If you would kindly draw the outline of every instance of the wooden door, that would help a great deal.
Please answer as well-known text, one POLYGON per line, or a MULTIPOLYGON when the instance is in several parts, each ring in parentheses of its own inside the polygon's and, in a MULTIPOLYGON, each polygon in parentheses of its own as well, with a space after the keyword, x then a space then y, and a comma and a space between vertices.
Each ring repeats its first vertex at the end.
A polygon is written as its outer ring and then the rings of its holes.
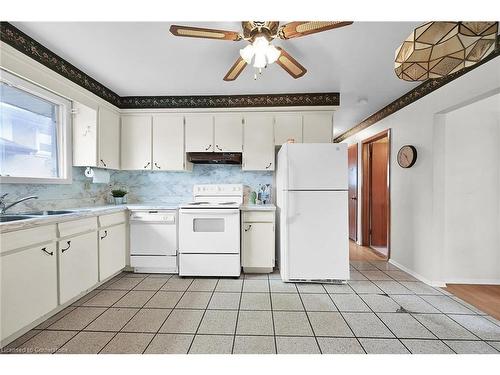
POLYGON ((243 159, 242 170, 256 170, 273 171, 275 166, 274 163, 275 156, 274 147, 274 135, 273 118, 272 114, 248 114, 245 116, 244 129, 244 136, 243 159))
POLYGON ((185 136, 186 152, 214 152, 214 122, 212 114, 191 114, 185 116, 185 136))
POLYGON ((180 115, 161 114, 153 116, 153 170, 185 170, 184 136, 184 116, 180 115))
POLYGON ((152 117, 146 115, 142 116, 122 116, 121 133, 121 170, 152 170, 152 156, 151 152, 152 148, 152 117))
POLYGON ((349 238, 354 241, 357 241, 357 215, 358 183, 358 145, 354 144, 348 148, 348 185, 349 207, 349 238))
POLYGON ((370 211, 370 227, 371 231, 370 240, 370 245, 383 248, 387 247, 387 209, 388 173, 388 143, 384 140, 377 142, 370 143, 370 152, 371 156, 370 161, 370 184, 371 188, 370 211))
POLYGON ((243 127, 242 122, 243 118, 242 114, 217 114, 214 116, 215 136, 214 152, 242 152, 243 138, 243 127))

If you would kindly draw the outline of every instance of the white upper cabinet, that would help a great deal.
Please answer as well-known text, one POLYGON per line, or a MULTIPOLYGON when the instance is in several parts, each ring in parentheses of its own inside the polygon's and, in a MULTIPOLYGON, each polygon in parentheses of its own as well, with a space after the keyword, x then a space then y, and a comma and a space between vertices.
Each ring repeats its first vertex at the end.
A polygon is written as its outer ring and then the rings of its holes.
POLYGON ((216 114, 214 117, 214 127, 215 145, 213 151, 218 152, 242 152, 243 138, 243 118, 242 114, 234 114, 216 114))
POLYGON ((73 102, 73 166, 88 166, 111 169, 119 169, 120 145, 120 135, 119 114, 102 106, 97 110, 77 102, 73 102))
POLYGON ((122 117, 121 132, 121 169, 126 170, 152 170, 152 116, 145 115, 141 116, 127 115, 122 117))
POLYGON ((302 113, 276 113, 275 118, 274 129, 275 145, 280 146, 285 143, 290 139, 293 139, 297 144, 302 142, 302 113))
POLYGON ((274 131, 273 127, 274 117, 271 113, 258 113, 254 114, 246 114, 244 120, 243 133, 244 131, 243 159, 242 170, 274 170, 275 165, 274 161, 275 157, 274 148, 274 131))
POLYGON ((119 142, 120 144, 120 118, 118 114, 104 107, 99 107, 99 133, 98 137, 99 151, 99 155, 98 166, 110 169, 119 169, 120 151, 119 142))
POLYGON ((167 114, 163 115, 153 115, 153 170, 185 170, 184 136, 184 115, 174 115, 167 114))
POLYGON ((305 113, 303 116, 303 143, 328 143, 332 142, 333 136, 333 114, 330 112, 323 113, 305 113))
POLYGON ((214 122, 213 115, 209 114, 191 114, 185 116, 185 138, 186 152, 214 152, 214 122))

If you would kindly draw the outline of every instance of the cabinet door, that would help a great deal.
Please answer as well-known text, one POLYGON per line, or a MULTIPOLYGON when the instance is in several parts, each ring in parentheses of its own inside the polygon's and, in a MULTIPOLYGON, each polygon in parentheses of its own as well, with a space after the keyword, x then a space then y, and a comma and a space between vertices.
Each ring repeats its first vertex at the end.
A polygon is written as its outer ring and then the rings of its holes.
POLYGON ((275 164, 273 120, 272 114, 247 114, 244 120, 244 136, 243 159, 242 170, 274 170, 275 164))
POLYGON ((218 114, 214 116, 215 132, 215 152, 242 152, 243 136, 243 127, 242 122, 243 118, 241 114, 218 114))
POLYGON ((250 223, 243 223, 243 232, 242 266, 247 267, 270 268, 274 266, 275 239, 274 232, 274 223, 268 223, 252 222, 250 223))
POLYGON ((184 137, 184 116, 180 115, 155 115, 153 118, 153 170, 183 170, 185 166, 184 137))
POLYGON ((302 143, 302 115, 299 113, 276 113, 275 118, 274 129, 275 145, 280 146, 288 141, 288 139, 294 139, 296 143, 302 143))
POLYGON ((152 116, 122 116, 121 133, 121 169, 126 170, 152 170, 152 116))
POLYGON ((126 259, 126 231, 125 224, 121 224, 116 226, 100 230, 98 234, 99 236, 99 281, 104 280, 121 270, 125 267, 126 259))
POLYGON ((209 114, 200 114, 198 115, 187 115, 185 118, 186 151, 187 152, 214 152, 214 136, 213 115, 209 114))
POLYGON ((120 149, 120 118, 118 114, 104 107, 100 107, 99 112, 99 133, 98 142, 99 146, 98 161, 98 166, 103 168, 112 169, 119 169, 120 149))
POLYGON ((73 166, 90 166, 97 167, 97 110, 89 107, 77 102, 73 102, 73 127, 73 166))
POLYGON ((303 115, 303 143, 328 143, 332 142, 333 134, 333 117, 332 113, 309 113, 303 115))
POLYGON ((1 266, 0 321, 0 339, 2 340, 28 325, 57 307, 57 270, 56 243, 38 246, 0 257, 1 266))
POLYGON ((96 231, 69 238, 66 240, 62 240, 58 243, 59 261, 59 272, 60 278, 59 282, 60 304, 63 304, 83 292, 90 288, 98 282, 98 252, 97 233, 96 231))

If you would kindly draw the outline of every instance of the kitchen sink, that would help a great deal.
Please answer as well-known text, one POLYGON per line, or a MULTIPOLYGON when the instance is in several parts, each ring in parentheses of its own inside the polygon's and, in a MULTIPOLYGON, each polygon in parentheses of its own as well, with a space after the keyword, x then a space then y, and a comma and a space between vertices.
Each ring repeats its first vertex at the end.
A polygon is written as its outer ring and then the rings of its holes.
POLYGON ((8 222, 22 220, 31 218, 30 216, 24 215, 3 215, 1 216, 0 217, 0 223, 3 222, 8 222))
POLYGON ((28 212, 24 214, 26 215, 33 216, 44 216, 59 215, 68 214, 76 212, 77 211, 65 210, 47 210, 45 211, 28 212))

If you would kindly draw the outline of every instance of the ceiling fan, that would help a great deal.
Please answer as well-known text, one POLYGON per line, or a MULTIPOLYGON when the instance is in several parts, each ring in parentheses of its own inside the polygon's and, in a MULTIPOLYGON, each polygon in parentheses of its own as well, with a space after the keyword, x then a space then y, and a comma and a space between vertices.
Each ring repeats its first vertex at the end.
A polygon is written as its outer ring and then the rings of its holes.
POLYGON ((169 30, 175 36, 237 41, 245 40, 251 44, 240 50, 240 56, 232 66, 224 77, 224 81, 234 81, 248 64, 253 62, 253 66, 261 72, 267 65, 275 62, 296 79, 302 77, 307 71, 303 66, 282 48, 272 45, 273 39, 278 38, 285 40, 321 32, 349 25, 353 23, 352 21, 295 21, 280 26, 278 21, 242 21, 243 33, 239 32, 186 26, 172 25, 169 30))

